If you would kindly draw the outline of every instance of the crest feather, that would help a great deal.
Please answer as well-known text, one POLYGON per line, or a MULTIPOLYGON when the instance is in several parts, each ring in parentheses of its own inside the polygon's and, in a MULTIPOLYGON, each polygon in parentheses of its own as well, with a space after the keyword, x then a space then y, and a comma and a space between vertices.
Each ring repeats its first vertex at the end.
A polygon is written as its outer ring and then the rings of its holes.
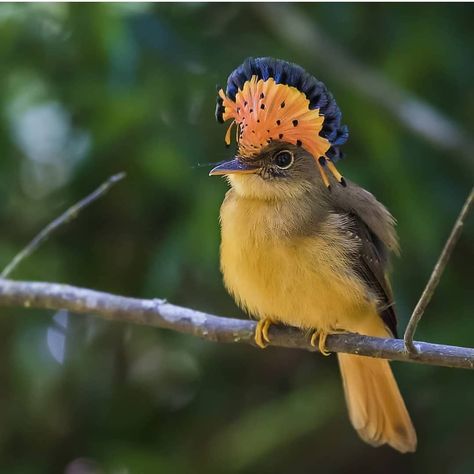
MULTIPOLYGON (((299 65, 282 60, 266 57, 262 58, 248 58, 229 75, 225 93, 219 93, 217 102, 216 115, 217 120, 222 123, 227 119, 223 118, 225 114, 224 99, 226 98, 235 103, 239 91, 243 91, 245 84, 256 77, 257 82, 261 79, 265 84, 271 77, 274 85, 281 85, 296 89, 305 96, 308 102, 306 110, 315 111, 323 118, 321 127, 314 130, 314 134, 327 140, 329 146, 323 155, 334 163, 344 156, 339 148, 348 140, 348 127, 341 124, 342 115, 334 98, 323 83, 307 72, 299 65)), ((276 137, 272 136, 273 140, 277 139, 279 133, 276 137)), ((229 101, 225 104, 229 108, 229 101)), ((316 160, 320 156, 315 156, 316 160)))

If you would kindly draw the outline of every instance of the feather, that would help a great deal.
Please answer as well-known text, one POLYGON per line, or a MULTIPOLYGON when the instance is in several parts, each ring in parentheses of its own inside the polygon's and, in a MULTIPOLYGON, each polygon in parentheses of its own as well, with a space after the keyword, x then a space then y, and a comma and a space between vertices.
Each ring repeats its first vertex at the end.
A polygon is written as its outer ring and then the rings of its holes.
MULTIPOLYGON (((312 142, 318 142, 318 136, 330 143, 324 151, 328 150, 330 146, 337 148, 345 143, 348 137, 347 126, 341 124, 342 115, 336 101, 323 83, 296 64, 273 58, 265 57, 261 58, 248 58, 228 76, 226 91, 219 92, 216 117, 219 122, 234 117, 238 122, 238 116, 231 117, 233 107, 232 103, 237 104, 239 95, 246 89, 246 85, 250 82, 264 83, 267 90, 273 86, 288 86, 279 88, 278 99, 274 96, 274 104, 278 105, 285 103, 284 115, 292 120, 298 117, 302 111, 315 111, 316 116, 321 115, 322 129, 319 122, 313 125, 312 129, 308 129, 309 138, 305 137, 303 131, 303 137, 299 137, 299 141, 305 146, 311 145, 312 142), (302 109, 302 102, 296 101, 300 109, 295 104, 295 94, 288 93, 289 89, 298 91, 307 101, 302 109), (226 108, 223 107, 222 101, 226 101, 226 108), (288 94, 281 94, 285 89, 288 94), (289 107, 291 103, 294 107, 289 107)), ((268 135, 265 140, 255 142, 247 149, 243 149, 241 154, 249 153, 254 154, 260 147, 260 143, 267 144, 268 135)), ((312 148, 308 150, 315 155, 316 159, 324 155, 322 146, 317 147, 313 144, 312 148)), ((253 117, 257 120, 257 105, 252 98, 253 117)), ((336 161, 343 155, 335 150, 332 154, 332 161, 336 161)), ((268 97, 264 107, 274 110, 268 97)), ((281 129, 278 134, 271 134, 272 140, 282 134, 287 137, 281 129)), ((271 130, 267 121, 264 130, 271 130)), ((259 123, 263 123, 262 117, 259 123)), ((297 143, 293 139, 292 143, 297 143)))
POLYGON ((388 361, 384 360, 346 354, 338 354, 338 358, 349 415, 352 424, 362 439, 373 446, 378 446, 386 444, 403 453, 416 451, 417 437, 411 420, 394 378, 388 361))

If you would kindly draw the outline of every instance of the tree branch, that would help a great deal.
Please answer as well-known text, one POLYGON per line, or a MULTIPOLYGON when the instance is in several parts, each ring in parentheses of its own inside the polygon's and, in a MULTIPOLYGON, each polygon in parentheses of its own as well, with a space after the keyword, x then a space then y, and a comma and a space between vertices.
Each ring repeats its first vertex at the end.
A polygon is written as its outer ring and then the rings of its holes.
POLYGON ((80 212, 106 193, 115 184, 123 179, 126 175, 122 172, 112 176, 94 191, 80 201, 73 205, 39 232, 11 261, 0 274, 0 278, 7 278, 12 272, 22 261, 33 253, 42 243, 48 239, 50 235, 63 225, 76 218, 80 212))
MULTIPOLYGON (((221 317, 170 304, 163 300, 149 300, 126 297, 57 283, 19 282, 8 280, 0 280, 0 306, 46 309, 51 310, 66 309, 74 313, 93 314, 105 319, 167 329, 200 337, 212 341, 255 345, 254 334, 256 323, 252 321, 221 317)), ((326 342, 327 349, 332 352, 341 352, 388 359, 457 368, 474 369, 474 349, 419 342, 414 342, 417 352, 412 354, 405 351, 403 340, 384 339, 347 333, 329 335, 326 342)), ((296 348, 317 351, 310 343, 308 334, 295 328, 276 326, 270 328, 271 345, 289 348, 296 348)))
MULTIPOLYGON (((13 260, 0 275, 0 306, 58 310, 63 309, 82 314, 92 313, 105 319, 168 329, 197 336, 210 341, 242 343, 256 346, 254 338, 256 323, 252 321, 221 317, 170 304, 163 300, 149 300, 126 297, 57 283, 27 282, 18 282, 4 279, 22 260, 28 256, 58 228, 77 216, 80 211, 108 191, 110 187, 124 177, 124 172, 110 178, 92 193, 71 207, 40 232, 13 260)), ((379 338, 347 333, 328 335, 325 345, 330 352, 340 352, 387 359, 457 368, 474 369, 474 349, 412 341, 415 329, 437 285, 459 235, 472 202, 471 192, 421 298, 410 320, 404 340, 379 338)), ((293 327, 272 326, 270 331, 271 345, 315 351, 308 334, 293 327)))
POLYGON ((468 196, 460 213, 454 225, 450 235, 434 268, 427 284, 412 314, 407 326, 404 336, 404 341, 406 350, 413 353, 417 350, 413 342, 413 338, 418 324, 438 285, 443 272, 449 260, 453 250, 457 243, 462 232, 463 227, 472 205, 474 191, 474 187, 468 196))

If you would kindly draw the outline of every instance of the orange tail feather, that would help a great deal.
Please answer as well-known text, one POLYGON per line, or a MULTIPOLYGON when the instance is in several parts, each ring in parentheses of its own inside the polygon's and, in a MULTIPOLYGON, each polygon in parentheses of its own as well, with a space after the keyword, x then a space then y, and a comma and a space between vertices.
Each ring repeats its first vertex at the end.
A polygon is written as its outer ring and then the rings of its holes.
POLYGON ((416 433, 392 372, 388 361, 380 359, 338 353, 338 357, 347 405, 351 422, 361 438, 366 442, 374 446, 386 444, 403 453, 416 451, 417 441, 416 433))

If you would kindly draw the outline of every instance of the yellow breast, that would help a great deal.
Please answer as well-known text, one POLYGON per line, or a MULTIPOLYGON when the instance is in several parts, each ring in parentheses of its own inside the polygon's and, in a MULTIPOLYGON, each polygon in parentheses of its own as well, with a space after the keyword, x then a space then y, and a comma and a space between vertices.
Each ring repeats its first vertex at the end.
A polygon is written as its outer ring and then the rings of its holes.
POLYGON ((231 191, 221 207, 222 242, 221 247, 221 267, 226 287, 240 306, 257 318, 268 318, 298 327, 321 329, 326 331, 345 330, 370 334, 385 334, 385 330, 376 310, 375 301, 371 300, 363 284, 359 282, 348 266, 348 256, 351 250, 349 241, 342 236, 336 221, 342 216, 331 215, 320 224, 315 232, 309 235, 299 235, 291 230, 291 207, 278 205, 272 201, 241 198, 231 191))

